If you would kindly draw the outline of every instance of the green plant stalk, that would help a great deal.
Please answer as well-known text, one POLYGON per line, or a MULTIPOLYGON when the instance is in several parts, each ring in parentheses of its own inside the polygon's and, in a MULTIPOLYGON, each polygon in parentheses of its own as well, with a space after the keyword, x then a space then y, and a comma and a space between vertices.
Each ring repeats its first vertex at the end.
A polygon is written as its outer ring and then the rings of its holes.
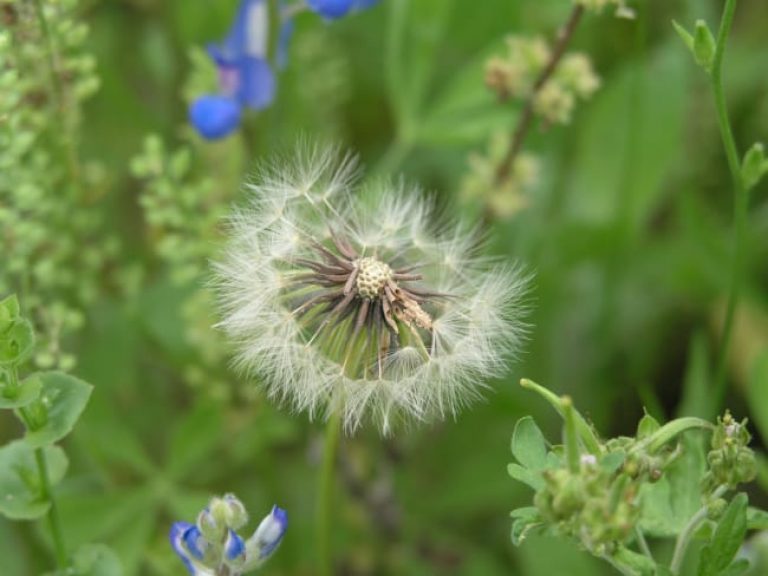
POLYGON ((61 527, 61 523, 56 503, 53 496, 48 474, 47 462, 44 450, 41 448, 35 449, 35 458, 37 466, 41 489, 41 497, 50 504, 47 516, 48 525, 51 533, 54 546, 55 555, 58 569, 63 570, 67 568, 68 561, 68 557, 61 527))
POLYGON ((333 576, 333 561, 331 536, 332 532, 332 518, 334 486, 334 475, 336 467, 336 459, 340 437, 341 425, 340 410, 334 410, 327 421, 326 425, 322 464, 317 497, 316 520, 317 572, 319 576, 333 576))
POLYGON ((645 537, 640 527, 636 525, 635 530, 635 534, 637 539, 638 545, 642 553, 652 561, 655 563, 655 560, 645 537))
MULTIPOLYGON (((38 477, 40 485, 40 498, 50 504, 47 516, 48 523, 52 538, 57 566, 58 570, 63 570, 67 568, 68 557, 61 527, 61 524, 57 506, 53 494, 48 473, 47 461, 44 450, 38 447, 35 451, 35 458, 38 471, 38 477)), ((16 366, 12 366, 9 370, 10 381, 18 386, 18 374, 16 366)), ((24 409, 20 411, 22 421, 25 427, 29 428, 28 423, 24 417, 24 409)))
POLYGON ((714 406, 719 413, 727 391, 727 359, 731 341, 735 314, 741 290, 744 263, 746 259, 746 234, 749 196, 741 175, 739 155, 728 115, 727 105, 723 86, 722 69, 725 49, 732 25, 736 6, 736 0, 727 0, 723 11, 711 73, 711 84, 714 97, 720 131, 734 188, 734 219, 733 258, 731 272, 731 280, 720 346, 718 354, 715 373, 715 389, 714 406))
MULTIPOLYGON (((699 526, 706 518, 708 514, 708 508, 706 504, 693 515, 677 539, 670 567, 670 571, 675 575, 679 574, 689 544, 696 530, 699 526)), ((726 485, 721 485, 712 493, 711 500, 719 498, 727 492, 728 488, 726 485)))

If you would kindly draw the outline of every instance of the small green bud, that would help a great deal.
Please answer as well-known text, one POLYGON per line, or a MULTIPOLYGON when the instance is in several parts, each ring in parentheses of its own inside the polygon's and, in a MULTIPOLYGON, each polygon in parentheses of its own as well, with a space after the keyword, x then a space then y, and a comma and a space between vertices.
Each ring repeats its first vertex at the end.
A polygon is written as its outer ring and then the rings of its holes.
POLYGON ((707 517, 709 520, 716 521, 721 517, 726 508, 728 504, 726 500, 722 498, 719 498, 714 500, 707 504, 707 517))
POLYGON ((708 72, 711 72, 713 62, 716 49, 716 42, 714 37, 707 25, 703 20, 697 20, 695 27, 693 46, 693 52, 696 62, 708 72))
POLYGON ((768 171, 768 161, 765 157, 764 146, 760 143, 755 143, 747 152, 744 157, 741 169, 741 175, 744 187, 748 190, 757 185, 762 178, 768 171))

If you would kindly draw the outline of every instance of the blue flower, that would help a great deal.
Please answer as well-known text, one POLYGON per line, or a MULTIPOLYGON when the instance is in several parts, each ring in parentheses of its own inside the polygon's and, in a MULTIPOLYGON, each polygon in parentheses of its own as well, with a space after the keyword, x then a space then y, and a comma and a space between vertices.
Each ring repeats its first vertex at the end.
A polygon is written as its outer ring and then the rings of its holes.
POLYGON ((306 0, 307 6, 313 11, 328 19, 336 19, 346 16, 352 9, 363 9, 371 7, 379 1, 377 0, 306 0))
POLYGON ((267 59, 269 16, 266 0, 242 0, 233 25, 228 35, 222 42, 211 44, 207 47, 208 53, 218 68, 219 95, 203 95, 192 103, 189 110, 189 120, 204 138, 211 139, 223 138, 239 127, 242 107, 259 110, 269 106, 274 99, 276 88, 275 76, 267 59))
POLYGON ((279 545, 287 529, 287 513, 275 505, 269 514, 261 522, 251 537, 245 542, 235 531, 247 522, 247 514, 241 502, 234 495, 228 494, 221 498, 213 498, 207 507, 202 510, 198 516, 197 524, 178 522, 171 527, 170 540, 173 548, 192 576, 213 576, 225 572, 233 576, 240 576, 259 567, 272 555, 279 545))

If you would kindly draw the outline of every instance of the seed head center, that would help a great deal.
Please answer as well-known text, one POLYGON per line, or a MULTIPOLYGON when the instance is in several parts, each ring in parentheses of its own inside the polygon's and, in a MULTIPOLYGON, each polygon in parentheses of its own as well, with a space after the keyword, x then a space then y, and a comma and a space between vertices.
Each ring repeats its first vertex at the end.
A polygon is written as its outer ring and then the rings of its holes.
POLYGON ((377 298, 388 281, 392 279, 393 273, 389 265, 371 257, 366 257, 358 259, 356 263, 358 272, 356 280, 356 287, 360 296, 369 300, 373 300, 377 298))

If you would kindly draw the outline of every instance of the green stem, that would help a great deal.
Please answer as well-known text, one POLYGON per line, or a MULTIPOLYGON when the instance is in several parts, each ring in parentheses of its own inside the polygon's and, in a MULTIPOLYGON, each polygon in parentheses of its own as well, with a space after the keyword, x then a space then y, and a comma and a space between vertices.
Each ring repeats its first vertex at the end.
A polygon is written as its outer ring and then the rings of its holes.
POLYGON ((719 126, 735 193, 734 200, 734 220, 733 255, 731 271, 731 281, 720 347, 715 370, 715 407, 719 411, 724 400, 727 389, 727 358, 732 336, 735 313, 741 289, 744 263, 746 259, 746 234, 749 196, 741 176, 739 155, 731 127, 723 85, 722 74, 723 59, 727 42, 732 25, 737 0, 727 0, 723 11, 711 73, 711 82, 717 113, 719 126))
POLYGON ((340 410, 335 410, 329 418, 326 427, 322 466, 317 497, 316 520, 317 572, 319 576, 333 576, 333 561, 331 535, 332 531, 332 518, 334 486, 334 478, 341 427, 340 410))
MULTIPOLYGON (((48 502, 50 505, 47 516, 48 523, 53 542, 57 566, 60 570, 66 569, 68 559, 56 503, 54 499, 49 477, 46 456, 43 448, 37 448, 35 451, 35 458, 37 467, 40 486, 40 495, 42 500, 48 502)), ((11 366, 9 370, 10 382, 18 384, 18 374, 16 366, 11 366)), ((30 428, 28 422, 24 407, 20 411, 20 417, 26 428, 30 428)))
POLYGON ((640 527, 636 525, 635 532, 639 547, 642 553, 652 561, 655 563, 655 560, 645 537, 640 527))
MULTIPOLYGON (((675 575, 679 574, 688 546, 696 530, 702 522, 706 519, 708 512, 708 507, 706 504, 693 515, 677 539, 670 567, 670 571, 675 575)), ((712 493, 711 500, 719 498, 729 490, 727 486, 721 485, 712 493)))
POLYGON ((54 546, 56 560, 59 570, 66 570, 68 558, 62 532, 60 519, 57 506, 53 496, 48 474, 46 457, 43 449, 39 448, 35 450, 35 457, 37 465, 41 488, 41 496, 43 500, 49 502, 50 506, 47 516, 48 523, 54 546))

